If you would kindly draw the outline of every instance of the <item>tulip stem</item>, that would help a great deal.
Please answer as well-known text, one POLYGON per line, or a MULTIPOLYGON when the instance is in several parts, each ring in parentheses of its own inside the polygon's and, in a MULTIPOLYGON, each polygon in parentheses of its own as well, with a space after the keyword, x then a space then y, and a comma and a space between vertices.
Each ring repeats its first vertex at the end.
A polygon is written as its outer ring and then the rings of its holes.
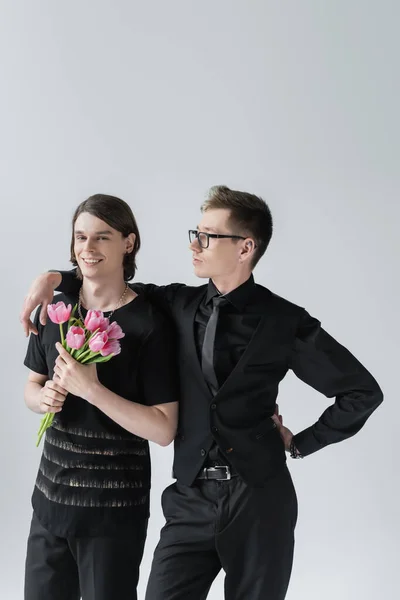
POLYGON ((87 357, 91 354, 91 351, 92 350, 88 349, 82 353, 78 356, 76 358, 78 359, 79 357, 79 362, 82 363, 84 362, 87 357))
POLYGON ((46 413, 42 419, 38 433, 38 439, 37 437, 36 447, 38 447, 45 431, 51 426, 54 417, 54 413, 46 413))
POLYGON ((86 362, 90 360, 98 353, 94 353, 90 350, 88 351, 87 351, 80 357, 81 359, 83 355, 84 357, 83 360, 80 360, 81 364, 83 364, 88 363, 86 362), (88 352, 90 353, 86 356, 84 356, 84 355, 88 353, 88 352))
POLYGON ((63 325, 61 322, 59 325, 60 330, 61 342, 63 347, 65 347, 65 341, 63 329, 63 325))

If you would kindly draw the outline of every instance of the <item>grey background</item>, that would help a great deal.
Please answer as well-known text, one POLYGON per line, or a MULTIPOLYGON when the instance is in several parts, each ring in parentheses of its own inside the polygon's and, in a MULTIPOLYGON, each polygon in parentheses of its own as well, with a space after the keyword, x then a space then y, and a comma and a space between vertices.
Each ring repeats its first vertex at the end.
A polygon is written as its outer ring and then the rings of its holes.
MULTIPOLYGON (((25 340, 18 322, 18 313, 28 285, 36 274, 49 268, 68 268, 70 218, 77 203, 96 191, 119 195, 132 204, 144 241, 139 257, 138 280, 166 283, 173 281, 199 283, 192 273, 186 230, 199 222, 198 208, 209 185, 221 183, 260 194, 270 203, 276 221, 272 246, 254 274, 258 282, 308 309, 373 372, 385 391, 386 401, 357 437, 290 465, 297 488, 300 506, 295 562, 288 600, 340 600, 395 598, 397 594, 399 517, 398 469, 399 213, 399 5, 396 0, 188 1, 2 1, 0 17, 0 158, 2 223, 1 242, 1 473, 0 538, 1 598, 22 599, 23 566, 30 515, 30 498, 40 454, 34 444, 39 417, 26 410, 23 401, 25 340)), ((286 424, 296 432, 312 423, 330 402, 289 375, 281 387, 280 405, 286 424)), ((152 554, 161 525, 160 492, 169 482, 172 449, 153 449, 152 519, 141 574, 140 599, 144 593, 152 554)), ((209 595, 210 600, 222 599, 223 579, 220 575, 209 595)))

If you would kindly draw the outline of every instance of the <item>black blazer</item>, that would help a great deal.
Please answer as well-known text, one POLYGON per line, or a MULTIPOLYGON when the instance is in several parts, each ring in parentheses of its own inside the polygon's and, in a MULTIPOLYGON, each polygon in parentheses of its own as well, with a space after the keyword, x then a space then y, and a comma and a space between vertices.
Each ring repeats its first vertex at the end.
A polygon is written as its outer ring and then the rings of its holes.
POLYGON ((192 484, 214 440, 245 482, 253 486, 259 486, 285 463, 286 457, 283 443, 271 417, 274 413, 279 384, 290 368, 303 381, 329 398, 336 397, 335 403, 327 408, 316 423, 295 436, 296 446, 303 455, 311 454, 329 444, 343 440, 357 433, 384 398, 376 381, 354 356, 322 329, 319 321, 312 317, 302 308, 274 294, 264 287, 257 285, 256 302, 252 302, 251 312, 261 315, 260 322, 239 362, 214 397, 205 382, 196 349, 194 334, 194 318, 199 305, 207 290, 207 285, 192 288, 179 283, 161 287, 152 285, 132 284, 134 291, 146 294, 150 300, 169 313, 175 322, 178 338, 181 395, 178 433, 175 442, 174 476, 187 486, 192 484))

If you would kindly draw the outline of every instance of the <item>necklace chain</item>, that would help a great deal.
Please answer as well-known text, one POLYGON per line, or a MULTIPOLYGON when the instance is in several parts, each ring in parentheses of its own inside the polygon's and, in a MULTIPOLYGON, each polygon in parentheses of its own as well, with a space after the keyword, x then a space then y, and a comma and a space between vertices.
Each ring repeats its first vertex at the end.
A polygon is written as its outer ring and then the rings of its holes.
MULTIPOLYGON (((126 283, 124 291, 113 310, 109 313, 107 318, 110 318, 116 310, 120 307, 127 292, 130 286, 126 283)), ((82 286, 79 291, 78 308, 78 314, 80 319, 84 324, 84 319, 82 315, 81 309, 82 305, 82 286)))

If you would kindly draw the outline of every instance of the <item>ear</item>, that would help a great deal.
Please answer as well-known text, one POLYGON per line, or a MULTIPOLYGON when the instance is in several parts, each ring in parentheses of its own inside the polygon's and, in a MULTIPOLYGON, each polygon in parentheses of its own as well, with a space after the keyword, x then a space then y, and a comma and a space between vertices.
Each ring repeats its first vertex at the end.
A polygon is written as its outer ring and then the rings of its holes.
POLYGON ((253 240, 251 238, 247 238, 244 242, 242 247, 240 256, 241 262, 243 262, 248 261, 251 257, 253 253, 255 248, 255 244, 253 240))
POLYGON ((132 251, 133 251, 136 238, 136 236, 134 233, 130 233, 125 239, 126 245, 126 249, 125 253, 128 254, 132 253, 132 251))

